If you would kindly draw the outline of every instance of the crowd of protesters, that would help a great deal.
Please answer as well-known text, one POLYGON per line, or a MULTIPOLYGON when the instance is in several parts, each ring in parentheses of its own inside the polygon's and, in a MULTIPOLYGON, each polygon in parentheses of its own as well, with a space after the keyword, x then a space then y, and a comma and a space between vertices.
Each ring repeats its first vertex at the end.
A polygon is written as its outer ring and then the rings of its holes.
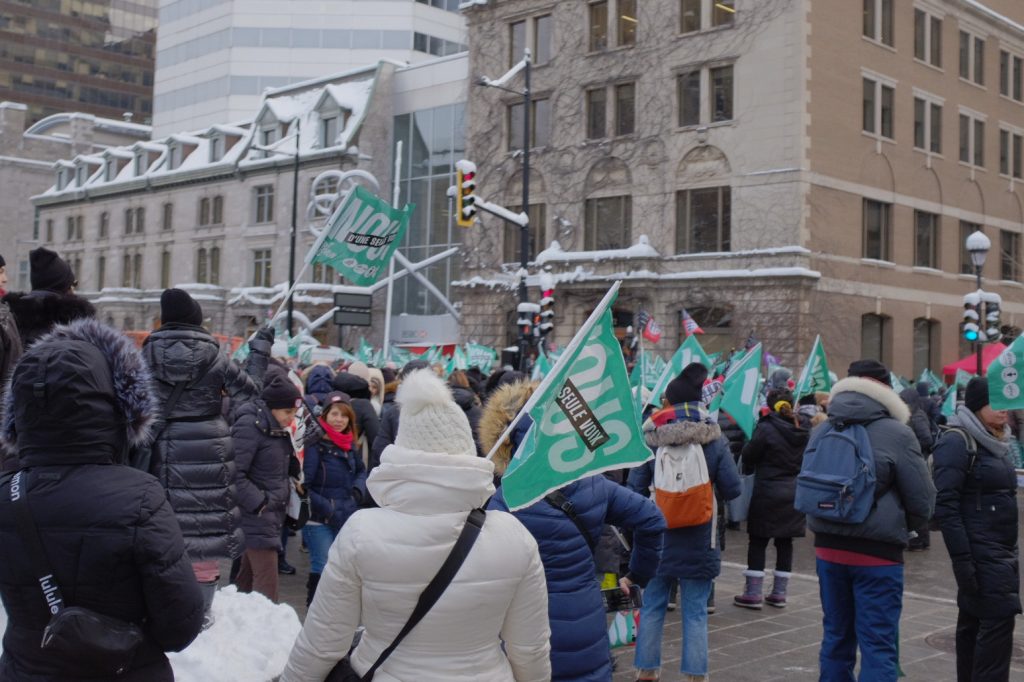
MULTIPOLYGON (((857 361, 829 393, 795 397, 789 374, 771 375, 763 413, 749 440, 733 419, 708 413, 708 367, 692 363, 667 385, 661 403, 645 413, 643 444, 655 458, 631 470, 586 477, 510 514, 501 486, 503 474, 532 423, 525 416, 509 429, 538 385, 512 369, 442 372, 422 360, 377 368, 358 362, 302 366, 271 356, 274 332, 262 327, 249 340, 245 364, 232 361, 205 327, 202 306, 185 291, 167 288, 161 296, 161 324, 138 348, 125 335, 95 320, 94 307, 75 293, 75 273, 54 253, 42 247, 31 253, 31 292, 4 292, 0 302, 0 373, 3 383, 0 594, 9 619, 0 660, 0 681, 106 679, 103 665, 70 652, 98 644, 74 640, 66 651, 46 647, 62 640, 56 623, 87 612, 111 632, 138 632, 117 680, 174 680, 165 652, 182 650, 213 623, 211 604, 225 579, 277 602, 280 574, 296 572, 285 560, 284 545, 297 529, 309 557, 306 620, 280 678, 285 682, 322 680, 344 669, 379 680, 610 681, 617 662, 610 653, 601 576, 611 568, 624 595, 644 592, 633 664, 637 681, 661 678, 663 623, 677 602, 682 622, 680 671, 688 681, 709 678, 708 624, 727 524, 724 502, 741 497, 744 475, 751 477, 746 582, 732 603, 746 609, 786 606, 795 539, 812 530, 823 615, 820 680, 852 680, 860 650, 860 680, 896 680, 905 549, 927 549, 929 523, 941 529, 958 587, 957 676, 959 681, 1008 680, 1015 616, 1020 613, 1016 485, 1007 413, 990 408, 986 380, 973 379, 956 414, 944 425, 927 386, 896 394, 887 368, 873 359, 857 361), (846 524, 797 511, 794 500, 805 453, 822 446, 827 432, 861 425, 874 457, 873 503, 863 520, 846 524), (669 524, 652 493, 660 461, 696 451, 713 494, 708 520, 682 527, 669 524), (49 561, 51 590, 40 589, 43 561, 49 561), (772 543, 776 559, 768 586, 767 548, 772 543)), ((7 280, 0 257, 0 291, 7 280)))

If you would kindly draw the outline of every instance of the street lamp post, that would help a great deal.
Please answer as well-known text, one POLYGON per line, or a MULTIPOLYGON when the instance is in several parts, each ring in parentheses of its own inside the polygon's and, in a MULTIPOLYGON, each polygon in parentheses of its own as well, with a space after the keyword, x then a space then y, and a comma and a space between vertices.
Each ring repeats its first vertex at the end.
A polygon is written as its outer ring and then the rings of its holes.
MULTIPOLYGON (((974 232, 967 237, 965 244, 975 270, 977 289, 980 295, 982 288, 982 270, 986 260, 987 254, 991 247, 990 239, 980 230, 974 232)), ((982 343, 980 335, 974 343, 975 347, 977 376, 983 376, 982 343)), ((982 303, 979 298, 979 310, 982 303)))

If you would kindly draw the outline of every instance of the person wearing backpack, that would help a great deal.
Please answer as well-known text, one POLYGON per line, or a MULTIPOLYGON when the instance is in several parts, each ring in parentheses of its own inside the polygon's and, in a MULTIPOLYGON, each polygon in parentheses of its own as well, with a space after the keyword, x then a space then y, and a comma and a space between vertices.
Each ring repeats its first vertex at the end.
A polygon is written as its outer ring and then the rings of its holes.
POLYGON ((741 495, 741 482, 727 442, 719 426, 710 419, 701 401, 703 384, 709 372, 701 363, 690 363, 665 389, 664 408, 652 414, 643 427, 646 444, 656 450, 655 459, 630 471, 628 488, 645 495, 653 485, 656 499, 667 524, 660 566, 644 592, 634 662, 637 680, 660 680, 662 634, 672 583, 679 583, 679 602, 682 624, 682 650, 680 670, 687 681, 705 680, 708 672, 707 603, 714 578, 720 573, 721 561, 716 527, 719 522, 715 497, 727 501, 741 495))
POLYGON ((964 405, 959 406, 934 450, 934 477, 937 493, 935 516, 940 525, 958 587, 957 602, 959 608, 956 635, 957 682, 1005 682, 1009 677, 1016 615, 1021 613, 1018 532, 1017 478, 1009 452, 1010 431, 1006 411, 991 409, 987 379, 976 377, 967 385, 964 405))
POLYGON ((851 363, 847 377, 834 385, 828 405, 829 421, 815 428, 805 451, 803 466, 797 481, 795 507, 807 514, 808 525, 814 533, 824 633, 819 656, 820 680, 825 682, 853 680, 858 645, 861 653, 860 681, 895 682, 898 674, 898 629, 903 593, 903 553, 909 538, 909 528, 917 528, 927 521, 933 511, 935 491, 917 440, 909 425, 910 411, 889 384, 890 371, 879 361, 866 359, 851 363), (846 477, 844 494, 826 482, 846 477))

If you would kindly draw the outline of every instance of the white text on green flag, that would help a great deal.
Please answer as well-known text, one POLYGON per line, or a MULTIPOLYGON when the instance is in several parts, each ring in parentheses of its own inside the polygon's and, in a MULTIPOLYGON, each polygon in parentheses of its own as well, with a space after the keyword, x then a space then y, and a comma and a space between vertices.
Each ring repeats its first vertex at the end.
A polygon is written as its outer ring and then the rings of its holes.
POLYGON ((745 354, 733 367, 723 382, 718 408, 728 413, 749 438, 752 436, 757 419, 756 413, 759 403, 759 397, 762 380, 761 371, 762 347, 760 343, 745 354))
POLYGON ((663 370, 646 403, 660 406, 662 395, 669 382, 678 375, 685 367, 694 362, 698 362, 704 365, 710 371, 712 362, 695 336, 691 335, 687 337, 669 361, 663 370))
POLYGON ((1020 336, 990 364, 986 374, 988 383, 990 406, 993 410, 1014 410, 1024 408, 1024 336, 1020 336))

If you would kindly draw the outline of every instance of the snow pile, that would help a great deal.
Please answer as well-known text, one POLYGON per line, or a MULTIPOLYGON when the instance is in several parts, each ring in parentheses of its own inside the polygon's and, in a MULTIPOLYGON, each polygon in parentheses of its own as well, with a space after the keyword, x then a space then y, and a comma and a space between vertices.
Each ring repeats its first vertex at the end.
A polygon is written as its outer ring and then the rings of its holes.
POLYGON ((597 262, 615 259, 648 258, 658 258, 661 254, 650 244, 647 235, 640 235, 636 244, 623 249, 582 251, 574 252, 564 251, 558 241, 552 241, 548 248, 539 253, 534 261, 538 264, 553 261, 590 261, 597 262))
POLYGON ((290 606, 283 604, 276 605, 258 593, 241 594, 234 586, 227 586, 217 592, 212 608, 215 622, 211 628, 201 633, 185 651, 169 655, 177 682, 205 682, 212 679, 221 682, 269 682, 283 671, 289 653, 301 627, 297 614, 290 606))

